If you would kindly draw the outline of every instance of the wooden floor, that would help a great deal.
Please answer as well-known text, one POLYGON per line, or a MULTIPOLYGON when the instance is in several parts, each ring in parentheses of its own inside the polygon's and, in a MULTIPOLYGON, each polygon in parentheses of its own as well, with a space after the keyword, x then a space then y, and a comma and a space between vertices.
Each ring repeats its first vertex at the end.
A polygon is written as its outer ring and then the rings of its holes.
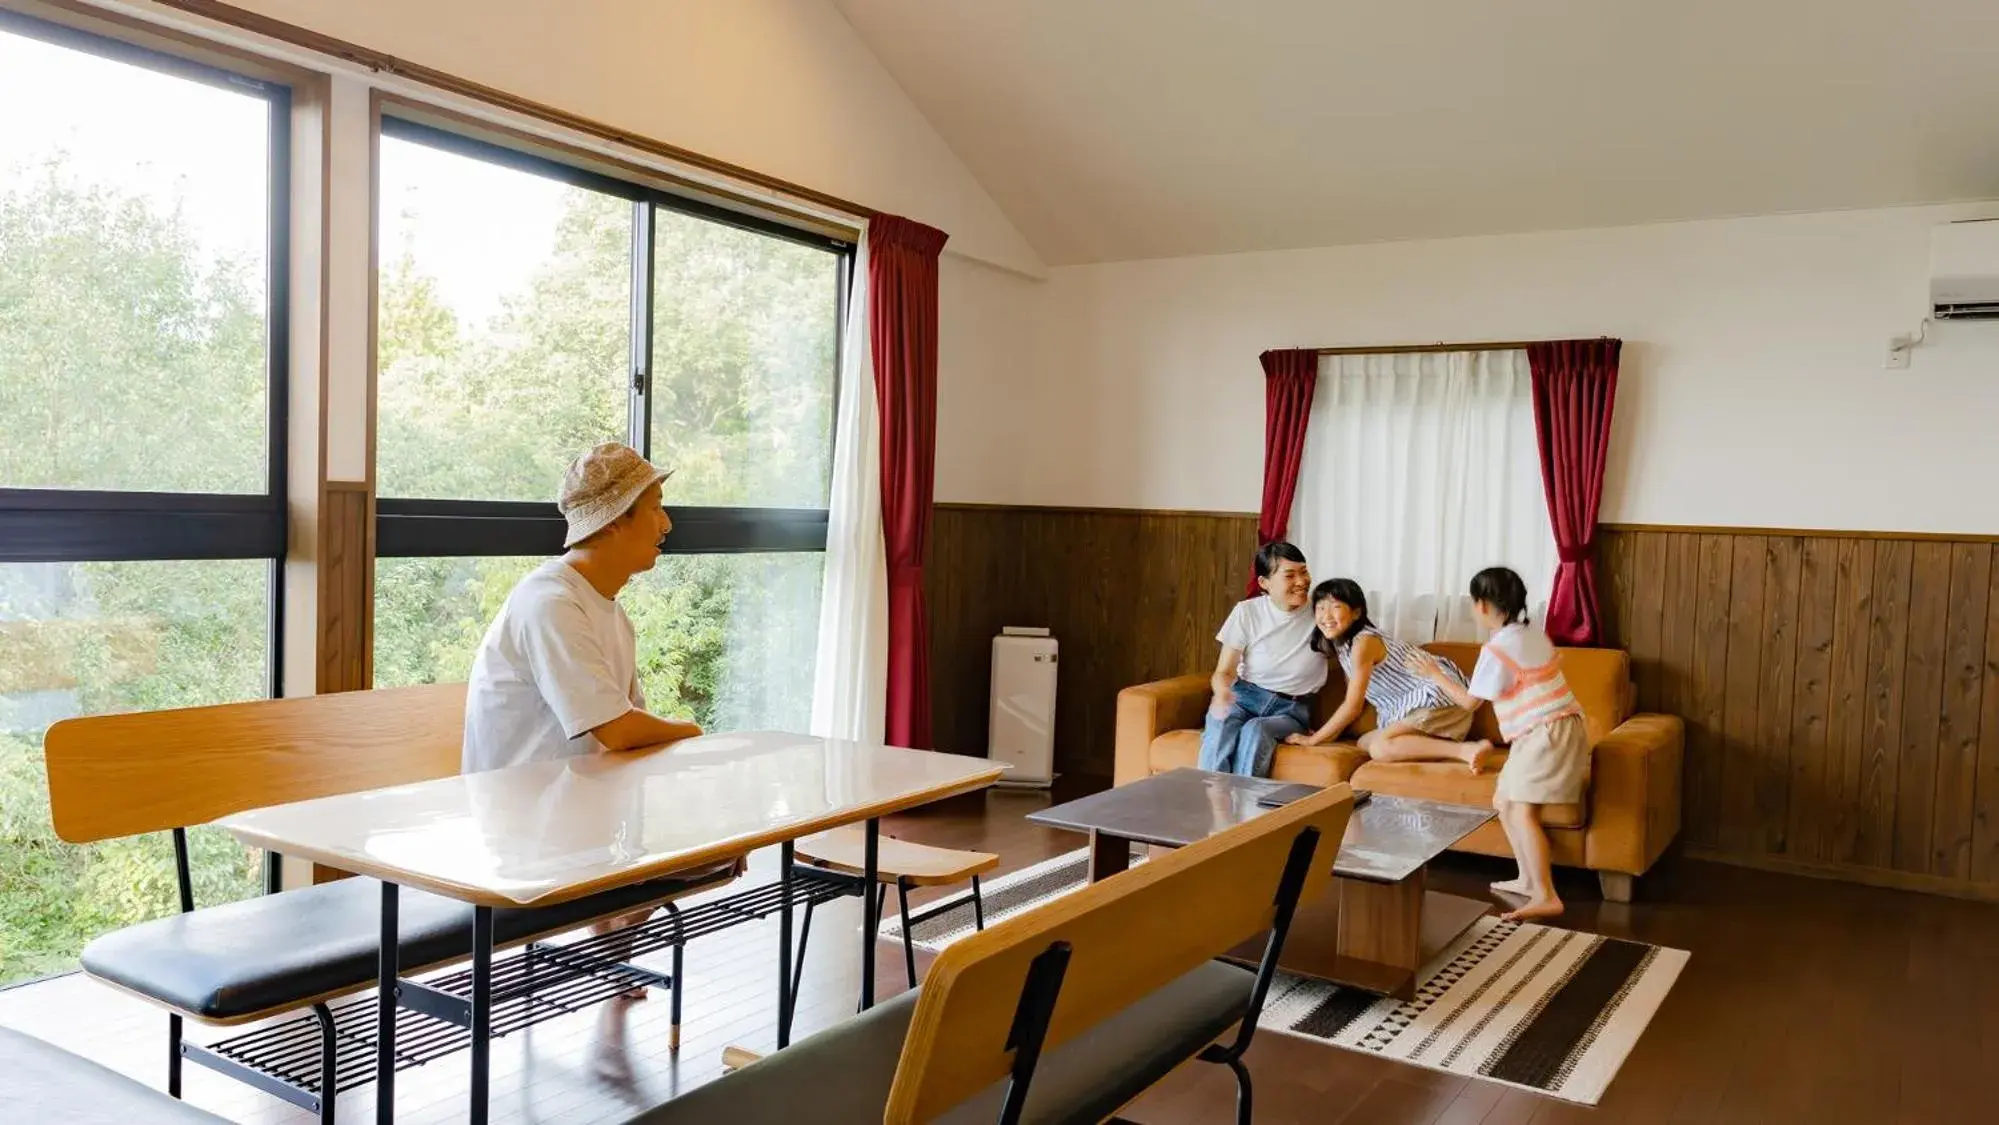
MULTIPOLYGON (((1524 1125, 1528 1123, 1901 1123, 1935 1125, 1999 1122, 1999 910, 1998 906, 1801 879, 1703 863, 1669 861, 1640 887, 1640 902, 1627 907, 1598 902, 1588 876, 1565 877, 1570 926, 1689 950, 1689 966, 1597 1108, 1581 1108, 1493 1084, 1422 1070, 1265 1030, 1250 1053, 1260 1125, 1524 1125)), ((676 1057, 666 1049, 666 999, 578 1014, 503 1040, 494 1047, 493 1121, 547 1125, 613 1122, 718 1076, 724 1045, 772 1046, 775 927, 739 927, 691 945, 684 1046, 676 1057)), ((0 992, 0 1024, 40 1035, 154 1085, 164 1084, 164 1016, 74 974, 0 992)), ((1081 838, 1024 823, 1046 796, 997 792, 955 801, 889 825, 905 839, 999 852, 1009 870, 1082 845, 1081 838)), ((803 1033, 852 1011, 859 978, 859 908, 846 899, 816 919, 798 1022, 803 1033)), ((1232 1083, 1220 1067, 1193 1063, 1126 1112, 1147 1125, 1204 1125, 1231 1120, 1232 1083)), ((462 1054, 399 1077, 398 1120, 438 1124, 464 1120, 465 1058, 462 1054)), ((187 1099, 235 1121, 265 1125, 312 1119, 266 1095, 190 1065, 187 1099)), ((1432 880, 1441 889, 1473 894, 1504 868, 1479 858, 1449 857, 1432 880)), ((900 948, 883 944, 877 955, 882 996, 904 987, 900 948)), ((346 1122, 373 1121, 372 1088, 343 1097, 339 1113, 346 1122)), ((769 878, 774 857, 764 855, 750 878, 769 878)))

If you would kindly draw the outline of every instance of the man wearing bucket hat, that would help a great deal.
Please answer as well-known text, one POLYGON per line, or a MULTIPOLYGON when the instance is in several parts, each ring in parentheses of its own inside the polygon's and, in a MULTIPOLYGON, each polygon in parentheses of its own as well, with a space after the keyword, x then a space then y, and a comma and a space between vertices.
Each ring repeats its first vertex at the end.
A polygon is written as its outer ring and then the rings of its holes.
POLYGON ((632 578, 654 567, 671 523, 661 503, 661 483, 670 474, 653 466, 626 444, 611 442, 594 447, 569 465, 557 504, 566 521, 565 554, 538 567, 516 585, 480 645, 470 673, 461 770, 471 773, 534 761, 660 745, 701 734, 697 726, 647 713, 637 677, 635 633, 616 596, 632 578))

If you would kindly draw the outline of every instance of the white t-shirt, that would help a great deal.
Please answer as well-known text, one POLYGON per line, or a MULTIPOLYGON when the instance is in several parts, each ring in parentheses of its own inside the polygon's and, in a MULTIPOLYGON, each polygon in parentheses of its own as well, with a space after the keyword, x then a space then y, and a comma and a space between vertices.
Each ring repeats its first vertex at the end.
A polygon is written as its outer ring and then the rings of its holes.
POLYGON ((1495 632, 1482 649, 1469 684, 1469 693, 1477 699, 1495 700, 1513 685, 1514 675, 1511 669, 1493 654, 1494 649, 1501 651, 1519 667, 1533 669, 1543 665, 1555 657, 1555 648, 1544 632, 1538 628, 1514 622, 1495 632))
POLYGON ((616 601, 602 596, 573 568, 558 558, 542 565, 519 581, 485 636, 474 659, 468 689, 461 767, 466 774, 539 760, 569 758, 603 749, 590 731, 645 704, 636 676, 636 643, 632 624, 616 601))
POLYGON ((1309 647, 1315 626, 1309 606, 1285 614, 1265 596, 1259 596, 1237 603, 1216 638, 1225 646, 1240 649, 1244 653, 1237 676, 1267 690, 1300 696, 1318 691, 1328 678, 1327 658, 1309 647))

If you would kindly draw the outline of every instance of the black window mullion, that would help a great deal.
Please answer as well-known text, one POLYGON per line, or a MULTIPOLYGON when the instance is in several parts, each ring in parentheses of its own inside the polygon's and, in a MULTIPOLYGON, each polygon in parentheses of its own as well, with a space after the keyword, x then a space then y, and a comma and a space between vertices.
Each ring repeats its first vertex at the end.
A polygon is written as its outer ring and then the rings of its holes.
POLYGON ((632 280, 630 326, 631 357, 629 385, 629 444, 643 456, 650 457, 650 428, 652 384, 653 275, 654 209, 651 203, 642 200, 633 203, 632 280))

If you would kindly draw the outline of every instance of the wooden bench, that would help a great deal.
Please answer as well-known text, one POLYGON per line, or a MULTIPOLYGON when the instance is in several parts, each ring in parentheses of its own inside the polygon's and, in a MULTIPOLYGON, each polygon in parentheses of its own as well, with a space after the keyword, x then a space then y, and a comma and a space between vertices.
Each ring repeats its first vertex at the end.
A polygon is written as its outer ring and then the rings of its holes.
POLYGON ((1015 916, 949 946, 936 958, 925 984, 635 1118, 638 1125, 797 1125, 900 1125, 919 1122, 1079 1123, 1104 1121, 1180 1064, 1196 1058, 1229 1066, 1238 1080, 1237 1121, 1250 1120, 1252 1084, 1241 1060, 1255 1029, 1292 913, 1299 901, 1326 892, 1351 808, 1351 790, 1339 785, 1015 916), (1256 972, 1214 958, 1266 931, 1270 935, 1256 972))
MULTIPOLYGON (((234 1075, 333 1120, 342 1053, 328 1001, 375 985, 380 963, 380 883, 348 878, 197 910, 192 894, 185 828, 248 809, 452 776, 459 771, 465 686, 439 685, 66 720, 51 727, 45 741, 52 818, 59 837, 77 844, 163 831, 173 835, 181 913, 103 935, 85 947, 80 961, 88 975, 168 1010, 168 1092, 179 1096, 183 1058, 234 1075), (230 1027, 306 1008, 317 1017, 318 1056, 297 1071, 306 1078, 275 1082, 225 1054, 183 1040, 183 1019, 230 1027)), ((741 866, 727 865, 713 870, 650 882, 549 907, 495 911, 495 947, 518 946, 731 882, 741 866)), ((398 914, 398 962, 411 972, 464 960, 472 944, 473 908, 443 897, 405 889, 398 914)), ((630 985, 670 985, 675 1039, 681 1012, 681 950, 675 945, 671 975, 628 967, 630 985)))

